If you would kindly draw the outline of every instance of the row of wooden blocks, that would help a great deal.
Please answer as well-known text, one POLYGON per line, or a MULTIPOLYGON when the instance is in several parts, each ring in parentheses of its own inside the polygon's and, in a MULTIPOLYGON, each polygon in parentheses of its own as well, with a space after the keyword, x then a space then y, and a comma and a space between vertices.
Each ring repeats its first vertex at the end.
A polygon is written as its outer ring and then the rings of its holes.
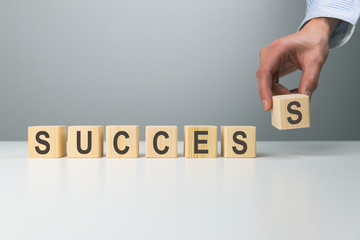
MULTIPOLYGON (((66 126, 30 126, 28 129, 28 154, 29 158, 58 158, 66 156, 66 126)), ((68 158, 98 158, 103 156, 103 137, 104 131, 103 126, 68 126, 68 158)), ((256 127, 252 126, 221 126, 221 156, 228 158, 237 158, 256 157, 256 127)), ((184 126, 184 156, 187 158, 216 158, 218 153, 218 130, 217 126, 184 126)), ((139 126, 133 126, 123 125, 121 126, 106 126, 106 158, 139 158, 139 126)), ((178 155, 178 126, 146 126, 145 141, 146 146, 145 155, 148 158, 176 158, 178 155)))
MULTIPOLYGON (((308 96, 301 94, 288 94, 288 95, 273 96, 273 106, 271 115, 273 126, 279 129, 289 129, 310 127, 310 104, 308 96)), ((30 158, 47 157, 62 157, 66 155, 66 126, 39 126, 37 127, 29 127, 28 132, 28 149, 30 158)), ((72 158, 93 157, 103 157, 103 126, 70 126, 68 129, 68 157, 72 158)), ((256 157, 256 128, 252 126, 221 126, 221 153, 223 157, 256 157)), ((184 126, 184 156, 188 158, 213 158, 217 157, 217 126, 184 126)), ((126 158, 139 157, 139 126, 106 126, 106 157, 111 158, 126 158)), ((146 126, 146 157, 167 158, 176 158, 178 153, 177 148, 178 130, 177 126, 146 126)))

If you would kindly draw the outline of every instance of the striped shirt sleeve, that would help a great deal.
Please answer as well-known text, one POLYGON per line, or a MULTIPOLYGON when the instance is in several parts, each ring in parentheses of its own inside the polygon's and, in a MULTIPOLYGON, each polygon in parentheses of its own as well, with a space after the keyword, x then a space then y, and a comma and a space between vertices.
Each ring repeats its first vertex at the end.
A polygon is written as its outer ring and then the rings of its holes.
POLYGON ((335 29, 330 37, 329 42, 329 47, 334 48, 339 47, 345 44, 351 37, 354 31, 355 25, 359 18, 360 12, 360 0, 307 0, 306 14, 304 19, 300 26, 299 30, 310 20, 317 17, 327 17, 336 18, 341 20, 340 24, 335 29))

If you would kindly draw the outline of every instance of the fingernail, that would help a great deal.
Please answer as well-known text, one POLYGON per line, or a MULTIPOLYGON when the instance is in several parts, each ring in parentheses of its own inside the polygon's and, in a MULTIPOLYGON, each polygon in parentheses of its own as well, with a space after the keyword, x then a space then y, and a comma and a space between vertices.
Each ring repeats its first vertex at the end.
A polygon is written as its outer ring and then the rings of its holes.
POLYGON ((310 90, 308 90, 308 88, 305 92, 305 94, 309 96, 310 98, 311 94, 310 90))
POLYGON ((263 102, 263 106, 266 111, 268 110, 268 102, 265 100, 261 101, 263 102))

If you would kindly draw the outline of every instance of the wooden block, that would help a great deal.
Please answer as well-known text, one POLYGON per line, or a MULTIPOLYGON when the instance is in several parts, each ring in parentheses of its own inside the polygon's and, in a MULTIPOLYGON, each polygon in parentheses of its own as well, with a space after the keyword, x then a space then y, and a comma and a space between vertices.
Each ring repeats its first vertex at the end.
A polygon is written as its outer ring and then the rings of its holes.
POLYGON ((186 158, 217 158, 217 146, 218 138, 217 126, 184 126, 184 154, 186 158))
POLYGON ((28 158, 58 158, 66 156, 66 126, 29 126, 28 129, 28 158))
POLYGON ((68 126, 68 158, 99 158, 103 156, 103 126, 68 126))
POLYGON ((178 131, 178 126, 146 126, 146 158, 177 158, 178 131))
POLYGON ((283 95, 273 96, 273 108, 271 113, 272 123, 273 126, 281 130, 288 129, 303 128, 310 127, 310 102, 309 96, 302 94, 289 94, 283 95))
POLYGON ((226 158, 252 158, 256 157, 256 126, 221 126, 221 155, 226 158))
POLYGON ((106 158, 139 158, 139 126, 128 126, 124 125, 122 126, 106 126, 106 158))

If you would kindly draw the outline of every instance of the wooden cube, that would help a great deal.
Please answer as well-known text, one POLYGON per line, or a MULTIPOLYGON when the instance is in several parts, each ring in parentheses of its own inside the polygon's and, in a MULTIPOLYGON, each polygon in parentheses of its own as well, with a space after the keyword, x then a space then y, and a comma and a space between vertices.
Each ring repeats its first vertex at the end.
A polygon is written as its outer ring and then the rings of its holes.
POLYGON ((146 158, 176 158, 178 149, 177 150, 178 138, 178 126, 146 126, 146 158))
POLYGON ((221 126, 221 155, 226 158, 252 158, 256 157, 256 126, 221 126))
POLYGON ((68 158, 99 158, 103 156, 103 126, 68 126, 68 158))
POLYGON ((66 156, 66 126, 28 126, 28 158, 58 158, 66 156))
POLYGON ((303 128, 310 127, 310 100, 309 96, 302 94, 289 94, 283 95, 273 96, 273 106, 271 114, 272 121, 272 125, 277 128, 281 130, 288 129, 303 128))
POLYGON ((217 126, 184 126, 184 154, 186 158, 217 158, 217 153, 218 133, 217 126))
POLYGON ((124 125, 122 126, 106 126, 106 158, 139 158, 139 126, 128 126, 124 125))

